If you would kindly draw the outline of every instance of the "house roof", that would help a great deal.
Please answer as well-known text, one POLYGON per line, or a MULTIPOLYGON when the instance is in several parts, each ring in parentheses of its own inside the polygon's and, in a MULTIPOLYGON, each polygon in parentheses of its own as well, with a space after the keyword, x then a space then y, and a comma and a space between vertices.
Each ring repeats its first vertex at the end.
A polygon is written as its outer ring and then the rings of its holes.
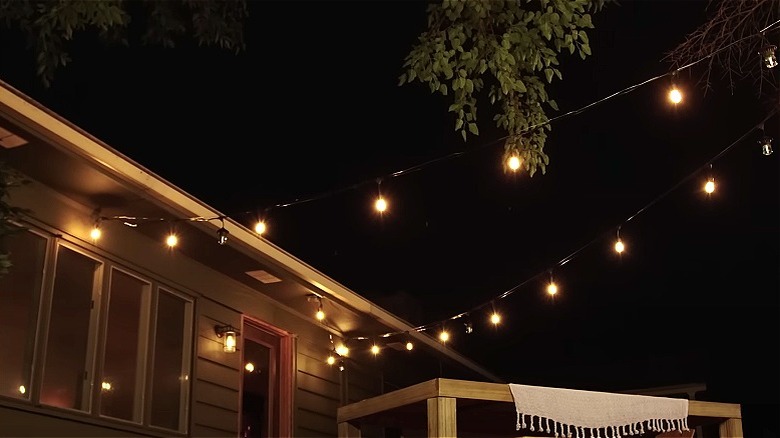
MULTIPOLYGON (((231 234, 227 245, 233 251, 229 260, 209 250, 215 243, 217 229, 223 225, 220 221, 193 221, 188 223, 187 244, 180 249, 185 254, 235 279, 293 311, 303 315, 312 315, 311 294, 321 295, 333 310, 329 312, 329 324, 322 326, 339 336, 350 337, 368 333, 408 332, 415 342, 463 367, 483 379, 500 382, 500 378, 470 359, 443 345, 425 332, 418 332, 407 322, 339 283, 236 221, 172 184, 50 110, 10 85, 0 81, 0 145, 4 146, 3 158, 30 177, 55 189, 86 206, 99 209, 102 216, 129 215, 136 217, 204 218, 225 217, 224 226, 231 234), (254 271, 264 271, 282 280, 274 283, 264 283, 246 273, 254 271)), ((158 239, 163 230, 154 224, 137 230, 158 239)))

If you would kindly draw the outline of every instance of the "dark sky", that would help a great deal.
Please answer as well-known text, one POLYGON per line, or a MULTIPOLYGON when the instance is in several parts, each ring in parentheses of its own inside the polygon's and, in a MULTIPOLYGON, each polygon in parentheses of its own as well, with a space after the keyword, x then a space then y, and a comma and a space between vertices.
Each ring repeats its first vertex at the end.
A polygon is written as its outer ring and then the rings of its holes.
MULTIPOLYGON (((465 143, 454 132, 446 101, 419 85, 397 87, 403 58, 425 24, 425 4, 415 2, 251 2, 247 52, 238 55, 207 49, 105 48, 89 43, 74 48, 72 65, 57 73, 52 89, 44 89, 34 78, 33 58, 11 34, 3 38, 1 77, 159 175, 232 217, 250 224, 248 214, 274 205, 335 192, 314 201, 268 211, 268 239, 343 284, 417 324, 434 323, 482 304, 531 279, 507 298, 496 302, 507 322, 498 331, 484 325, 484 311, 470 315, 476 331, 468 336, 459 330, 463 321, 452 322, 455 348, 511 382, 601 390, 615 390, 698 382, 707 384, 706 399, 743 403, 746 436, 779 436, 780 269, 779 154, 762 156, 753 133, 712 164, 718 188, 710 198, 702 193, 705 171, 665 193, 758 123, 768 111, 753 83, 741 83, 733 92, 718 79, 707 93, 695 81, 702 69, 680 72, 687 100, 674 109, 663 99, 668 80, 660 80, 554 123, 546 149, 551 161, 546 175, 505 175, 500 162, 502 147, 487 110, 480 110, 482 135, 465 143), (377 178, 461 151, 467 153, 381 183, 392 209, 380 218, 370 209, 377 178), (553 302, 542 291, 549 267, 562 290, 553 302), (619 258, 611 251, 612 235, 618 225, 628 250, 619 258), (577 257, 562 267, 556 263, 578 249, 577 257), (625 220, 652 203, 629 223, 625 220)), ((549 88, 564 113, 670 70, 662 56, 705 20, 705 1, 644 0, 611 5, 594 17, 591 58, 563 57, 563 79, 549 88)), ((777 116, 766 123, 768 133, 778 133, 777 116)))

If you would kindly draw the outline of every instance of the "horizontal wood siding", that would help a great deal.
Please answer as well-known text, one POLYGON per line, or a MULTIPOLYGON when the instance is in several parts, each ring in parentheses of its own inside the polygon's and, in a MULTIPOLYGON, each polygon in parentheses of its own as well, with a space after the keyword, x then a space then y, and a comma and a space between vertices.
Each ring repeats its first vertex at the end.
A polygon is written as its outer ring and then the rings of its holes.
POLYGON ((325 361, 328 353, 327 344, 318 345, 299 339, 297 354, 297 387, 295 395, 296 408, 295 413, 295 436, 337 436, 336 410, 341 403, 341 376, 338 367, 328 365, 325 361))
POLYGON ((214 329, 218 325, 230 325, 240 330, 241 315, 237 312, 206 299, 200 299, 197 306, 197 315, 196 346, 197 350, 195 367, 196 369, 193 393, 192 416, 191 414, 193 434, 199 431, 205 436, 237 436, 239 427, 241 367, 240 358, 240 351, 233 353, 224 353, 222 339, 218 338, 214 329))

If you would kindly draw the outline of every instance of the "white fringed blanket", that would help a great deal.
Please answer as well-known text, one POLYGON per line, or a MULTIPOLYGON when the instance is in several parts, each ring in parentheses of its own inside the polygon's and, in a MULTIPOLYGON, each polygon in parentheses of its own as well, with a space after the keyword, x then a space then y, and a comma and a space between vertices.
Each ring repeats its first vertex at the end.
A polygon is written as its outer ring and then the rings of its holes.
POLYGON ((687 422, 688 410, 688 400, 684 399, 598 392, 568 389, 509 384, 517 412, 517 430, 524 429, 552 433, 556 436, 579 438, 618 438, 628 435, 642 434, 648 431, 662 432, 678 430, 689 430, 687 422))

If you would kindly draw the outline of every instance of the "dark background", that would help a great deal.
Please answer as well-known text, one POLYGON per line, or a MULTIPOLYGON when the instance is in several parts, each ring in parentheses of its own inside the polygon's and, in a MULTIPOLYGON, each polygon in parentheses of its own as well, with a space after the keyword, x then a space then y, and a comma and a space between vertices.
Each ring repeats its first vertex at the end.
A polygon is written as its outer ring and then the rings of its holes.
MULTIPOLYGON (((718 190, 708 198, 701 189, 708 170, 692 174, 760 121, 769 112, 753 82, 740 83, 734 91, 718 78, 707 92, 696 82, 702 65, 680 73, 687 99, 675 108, 665 102, 666 78, 554 123, 546 149, 551 161, 546 175, 505 174, 500 163, 502 147, 488 111, 481 109, 481 135, 464 143, 454 131, 447 102, 421 85, 397 86, 403 58, 426 23, 425 3, 369 1, 251 2, 246 51, 237 55, 183 43, 179 49, 105 47, 88 37, 73 47, 73 63, 56 74, 52 88, 44 89, 34 76, 34 57, 17 34, 3 33, 0 77, 152 171, 232 217, 250 225, 253 215, 278 204, 314 197, 318 200, 267 210, 268 239, 343 284, 417 325, 432 324, 484 303, 521 284, 510 296, 495 302, 505 321, 497 331, 487 326, 483 310, 469 315, 476 330, 469 336, 459 329, 463 320, 451 322, 452 346, 510 382, 599 390, 622 390, 687 383, 706 383, 705 399, 743 404, 745 436, 778 436, 780 380, 779 266, 780 262, 778 153, 762 156, 755 131, 712 164, 718 190), (391 210, 380 217, 371 208, 379 176, 391 210), (553 301, 543 291, 550 267, 561 290, 553 301), (628 250, 619 258, 610 248, 618 225, 628 250), (390 174, 434 159, 419 171, 392 178, 390 174), (570 263, 557 267, 559 260, 581 249, 570 263), (460 151, 468 152, 452 159, 438 159, 460 151), (625 220, 647 205, 652 205, 630 221, 625 220)), ((647 0, 610 5, 594 17, 596 28, 590 32, 593 57, 562 56, 564 79, 549 88, 563 113, 670 70, 662 57, 705 19, 707 2, 647 0)), ((776 116, 765 125, 778 146, 776 116)))

